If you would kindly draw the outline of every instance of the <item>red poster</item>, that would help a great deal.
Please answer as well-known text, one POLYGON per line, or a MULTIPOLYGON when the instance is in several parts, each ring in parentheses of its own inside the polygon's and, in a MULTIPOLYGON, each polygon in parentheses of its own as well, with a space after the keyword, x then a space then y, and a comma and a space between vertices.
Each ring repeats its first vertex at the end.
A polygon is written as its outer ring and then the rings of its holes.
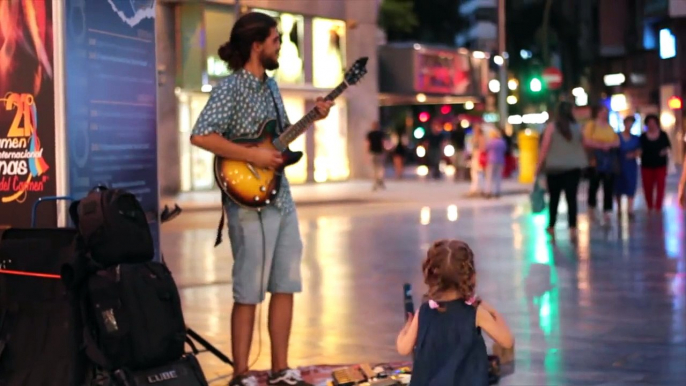
MULTIPOLYGON (((39 197, 55 195, 55 132, 52 0, 1 0, 0 5, 0 93, 0 226, 29 227, 33 204, 39 197)), ((56 226, 56 209, 53 203, 40 205, 38 226, 56 226)))

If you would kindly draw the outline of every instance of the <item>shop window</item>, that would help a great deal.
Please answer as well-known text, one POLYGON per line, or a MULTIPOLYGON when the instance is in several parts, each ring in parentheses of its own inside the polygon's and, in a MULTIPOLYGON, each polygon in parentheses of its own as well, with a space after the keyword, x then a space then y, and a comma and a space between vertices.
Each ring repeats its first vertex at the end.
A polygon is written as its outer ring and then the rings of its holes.
MULTIPOLYGON (((290 166, 285 169, 285 173, 290 183, 296 184, 306 182, 307 178, 307 159, 308 155, 306 151, 306 134, 303 134, 290 143, 289 148, 293 151, 301 151, 305 154, 298 163, 290 166)), ((289 119, 292 124, 296 123, 305 113, 305 100, 301 97, 287 96, 283 96, 284 105, 289 119)))
POLYGON ((344 21, 318 18, 313 18, 312 22, 313 36, 313 83, 315 87, 326 88, 331 88, 335 87, 343 81, 343 77, 346 64, 346 26, 344 21))
POLYGON ((235 21, 234 11, 232 7, 217 5, 206 5, 204 12, 205 39, 206 71, 207 75, 211 78, 221 78, 230 74, 227 64, 219 58, 218 51, 221 46, 229 39, 231 29, 235 21))
POLYGON ((304 17, 301 15, 297 15, 255 8, 253 11, 265 13, 277 19, 279 32, 282 34, 282 40, 279 58, 279 69, 267 72, 269 76, 274 77, 279 84, 300 84, 304 82, 303 35, 304 37, 304 17))
POLYGON ((209 98, 209 94, 203 93, 184 93, 179 96, 179 130, 181 149, 180 147, 181 191, 188 191, 209 190, 215 187, 214 174, 214 158, 213 154, 202 149, 191 145, 189 140, 193 127, 209 98))
POLYGON ((329 115, 326 119, 315 122, 314 132, 315 140, 314 179, 317 182, 332 181, 339 181, 348 179, 350 173, 347 149, 347 113, 346 104, 344 99, 339 99, 331 109, 329 115))

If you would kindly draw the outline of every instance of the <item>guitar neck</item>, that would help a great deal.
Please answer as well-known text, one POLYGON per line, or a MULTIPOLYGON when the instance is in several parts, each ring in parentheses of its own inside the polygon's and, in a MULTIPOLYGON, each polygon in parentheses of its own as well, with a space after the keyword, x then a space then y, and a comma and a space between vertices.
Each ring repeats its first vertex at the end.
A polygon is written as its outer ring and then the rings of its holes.
MULTIPOLYGON (((317 120, 318 114, 315 108, 313 108, 302 118, 297 122, 289 127, 278 137, 277 141, 278 141, 285 146, 287 146, 304 132, 317 120)), ((324 99, 328 101, 333 101, 339 96, 348 88, 348 84, 345 82, 341 82, 338 86, 329 93, 324 99)))

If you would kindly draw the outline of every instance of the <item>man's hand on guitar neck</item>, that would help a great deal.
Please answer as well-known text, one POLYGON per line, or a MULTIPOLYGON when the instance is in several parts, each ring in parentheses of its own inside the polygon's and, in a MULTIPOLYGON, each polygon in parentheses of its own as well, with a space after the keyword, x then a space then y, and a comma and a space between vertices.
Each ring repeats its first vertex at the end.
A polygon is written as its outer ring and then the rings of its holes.
POLYGON ((330 109, 334 104, 334 102, 332 101, 327 101, 323 99, 325 98, 319 97, 316 100, 316 105, 315 107, 317 111, 318 115, 318 120, 324 119, 328 116, 330 109))
POLYGON ((258 167, 263 168, 275 169, 280 166, 283 162, 283 158, 280 152, 276 151, 278 150, 255 147, 250 149, 250 153, 249 157, 248 162, 258 167))

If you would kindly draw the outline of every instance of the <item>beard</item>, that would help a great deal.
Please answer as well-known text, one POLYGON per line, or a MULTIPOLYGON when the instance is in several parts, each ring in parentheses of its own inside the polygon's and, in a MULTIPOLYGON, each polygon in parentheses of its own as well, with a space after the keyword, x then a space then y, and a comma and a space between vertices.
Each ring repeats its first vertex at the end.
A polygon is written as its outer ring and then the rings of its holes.
POLYGON ((267 70, 271 71, 275 70, 279 68, 278 55, 278 53, 272 57, 267 56, 263 54, 260 59, 262 66, 267 70))

